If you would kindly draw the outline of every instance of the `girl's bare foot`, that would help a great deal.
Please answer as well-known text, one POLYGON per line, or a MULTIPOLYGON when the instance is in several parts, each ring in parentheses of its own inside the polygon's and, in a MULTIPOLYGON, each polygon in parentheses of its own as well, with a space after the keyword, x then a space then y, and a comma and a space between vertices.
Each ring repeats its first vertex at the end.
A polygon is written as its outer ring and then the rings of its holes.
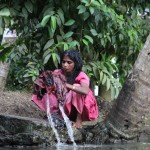
POLYGON ((76 121, 73 125, 74 128, 82 128, 82 125, 81 114, 79 114, 78 112, 76 121))

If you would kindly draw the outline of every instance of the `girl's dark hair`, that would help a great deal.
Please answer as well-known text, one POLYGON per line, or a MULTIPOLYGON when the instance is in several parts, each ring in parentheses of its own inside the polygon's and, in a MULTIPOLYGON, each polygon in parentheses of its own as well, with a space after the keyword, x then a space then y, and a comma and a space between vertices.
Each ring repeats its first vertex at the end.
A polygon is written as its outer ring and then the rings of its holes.
POLYGON ((64 51, 61 56, 60 60, 61 66, 62 68, 62 63, 64 56, 68 56, 75 64, 75 65, 74 69, 73 74, 67 81, 67 83, 73 84, 75 80, 75 79, 81 71, 83 66, 83 64, 81 56, 79 51, 75 50, 66 50, 68 51, 64 51))

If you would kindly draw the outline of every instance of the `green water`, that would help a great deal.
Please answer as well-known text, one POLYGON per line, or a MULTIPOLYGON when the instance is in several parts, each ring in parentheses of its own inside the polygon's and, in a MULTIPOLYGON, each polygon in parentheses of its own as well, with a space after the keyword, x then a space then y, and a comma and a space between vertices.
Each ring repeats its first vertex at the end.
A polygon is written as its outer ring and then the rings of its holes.
POLYGON ((36 147, 29 147, 11 148, 6 147, 4 148, 5 147, 2 148, 1 146, 0 150, 150 150, 150 143, 142 143, 138 144, 130 144, 114 145, 79 145, 76 147, 74 147, 70 145, 62 145, 58 147, 45 147, 47 148, 40 147, 42 148, 36 147))

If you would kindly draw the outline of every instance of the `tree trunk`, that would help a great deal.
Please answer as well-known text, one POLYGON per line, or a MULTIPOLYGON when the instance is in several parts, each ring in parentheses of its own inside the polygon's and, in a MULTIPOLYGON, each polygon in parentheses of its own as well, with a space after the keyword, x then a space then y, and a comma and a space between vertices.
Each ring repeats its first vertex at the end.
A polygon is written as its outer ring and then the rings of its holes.
MULTIPOLYGON (((5 63, 7 62, 1 62, 0 60, 0 90, 3 90, 5 87, 5 85, 8 73, 9 72, 10 62, 5 63)), ((9 29, 5 29, 5 30, 3 34, 2 44, 7 43, 9 45, 15 42, 16 40, 16 31, 10 31, 9 29)))
POLYGON ((150 86, 150 35, 149 35, 145 44, 136 61, 131 74, 128 77, 118 97, 115 101, 107 117, 104 121, 105 122, 99 123, 97 124, 88 130, 88 128, 84 129, 87 132, 83 132, 86 137, 87 137, 92 134, 92 136, 88 138, 87 142, 87 138, 85 139, 88 144, 90 139, 90 143, 103 143, 114 142, 118 140, 121 142, 121 141, 128 140, 126 141, 133 140, 139 140, 143 137, 141 137, 146 129, 150 134, 149 130, 150 124, 148 120, 150 120, 150 86))
POLYGON ((5 86, 6 81, 8 72, 9 72, 9 68, 10 64, 8 63, 4 63, 0 62, 0 90, 3 90, 5 86))

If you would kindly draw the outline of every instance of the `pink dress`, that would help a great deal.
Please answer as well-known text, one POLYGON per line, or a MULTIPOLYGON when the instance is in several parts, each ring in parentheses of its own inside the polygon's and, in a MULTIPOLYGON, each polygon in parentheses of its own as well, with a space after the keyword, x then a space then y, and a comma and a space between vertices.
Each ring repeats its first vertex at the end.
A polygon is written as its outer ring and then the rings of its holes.
MULTIPOLYGON (((98 108, 96 100, 91 90, 89 88, 89 91, 87 95, 82 95, 75 92, 71 90, 66 94, 66 96, 63 107, 66 114, 72 122, 76 120, 77 113, 78 111, 81 115, 82 121, 92 121, 98 118, 98 108)), ((58 102, 54 93, 52 93, 49 95, 50 105, 50 113, 57 112, 61 114, 58 106, 58 102)), ((89 78, 84 72, 80 72, 78 76, 76 77, 74 86, 80 86, 81 83, 86 83, 89 87, 90 82, 89 78)), ((47 109, 46 102, 47 95, 45 94, 41 100, 38 100, 37 95, 33 95, 32 97, 32 101, 37 105, 44 111, 47 109)), ((54 73, 61 72, 61 71, 62 70, 58 69, 54 71, 54 73)))

